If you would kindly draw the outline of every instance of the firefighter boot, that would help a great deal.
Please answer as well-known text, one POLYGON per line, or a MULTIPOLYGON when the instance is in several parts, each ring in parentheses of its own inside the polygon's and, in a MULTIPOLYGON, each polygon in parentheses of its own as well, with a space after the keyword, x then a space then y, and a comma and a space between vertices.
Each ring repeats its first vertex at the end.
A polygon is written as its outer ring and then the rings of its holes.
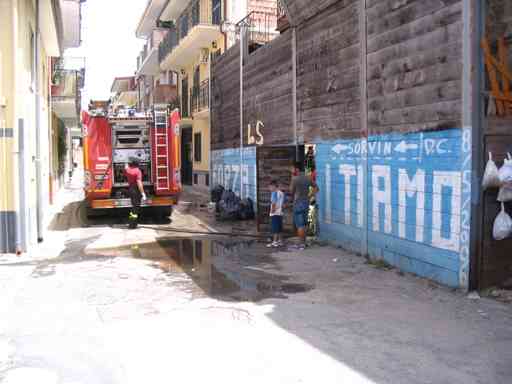
POLYGON ((130 212, 129 217, 129 229, 136 229, 138 224, 138 215, 133 213, 134 212, 130 212))

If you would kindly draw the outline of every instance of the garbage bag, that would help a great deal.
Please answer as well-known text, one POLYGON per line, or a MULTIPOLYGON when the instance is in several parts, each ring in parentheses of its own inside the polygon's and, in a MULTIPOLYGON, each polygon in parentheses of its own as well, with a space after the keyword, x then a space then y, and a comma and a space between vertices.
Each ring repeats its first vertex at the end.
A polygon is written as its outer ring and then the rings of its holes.
POLYGON ((501 203, 501 211, 496 218, 494 223, 493 230, 493 235, 494 239, 499 241, 508 238, 512 233, 512 218, 507 214, 505 210, 504 203, 501 203))
POLYGON ((512 183, 512 161, 511 157, 512 157, 510 154, 507 154, 507 159, 504 160, 504 162, 503 166, 499 169, 499 174, 498 172, 500 182, 501 184, 499 185, 506 183, 512 183))
POLYGON ((500 187, 497 199, 500 202, 508 202, 512 201, 512 183, 507 183, 509 184, 504 184, 500 187))
POLYGON ((501 185, 500 180, 498 168, 492 158, 492 154, 493 153, 489 152, 489 159, 486 165, 485 171, 483 176, 482 185, 483 189, 485 190, 489 188, 495 187, 499 187, 501 185))
POLYGON ((243 220, 252 220, 255 218, 254 205, 252 199, 248 198, 241 200, 241 204, 240 219, 243 220))
POLYGON ((222 197, 219 203, 219 218, 222 220, 236 220, 239 218, 241 207, 241 200, 233 191, 229 190, 225 190, 222 195, 222 197))
POLYGON ((216 185, 211 191, 211 201, 215 203, 221 202, 220 201, 221 199, 225 189, 224 188, 222 185, 216 185))

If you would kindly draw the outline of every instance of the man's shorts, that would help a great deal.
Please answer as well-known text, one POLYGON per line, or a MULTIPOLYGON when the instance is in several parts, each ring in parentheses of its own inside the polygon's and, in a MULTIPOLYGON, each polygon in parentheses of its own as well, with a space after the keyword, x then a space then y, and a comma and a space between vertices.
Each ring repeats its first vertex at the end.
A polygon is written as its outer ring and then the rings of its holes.
POLYGON ((306 228, 307 223, 308 219, 309 204, 308 200, 299 200, 294 203, 293 214, 295 227, 298 229, 302 229, 306 228))
POLYGON ((283 217, 279 215, 274 215, 276 216, 271 216, 271 233, 274 234, 278 234, 282 232, 283 230, 283 217))

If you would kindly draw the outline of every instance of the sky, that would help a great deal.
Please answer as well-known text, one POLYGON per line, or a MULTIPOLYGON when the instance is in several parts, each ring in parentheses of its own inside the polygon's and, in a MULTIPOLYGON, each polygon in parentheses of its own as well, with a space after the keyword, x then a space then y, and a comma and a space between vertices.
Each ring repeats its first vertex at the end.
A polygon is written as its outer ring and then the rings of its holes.
POLYGON ((147 0, 87 0, 82 6, 82 47, 67 50, 64 55, 68 57, 85 57, 86 69, 85 85, 82 96, 82 105, 86 106, 90 99, 108 99, 110 95, 110 89, 114 78, 133 75, 136 69, 136 60, 145 42, 136 38, 135 33, 136 28, 147 3, 147 0))

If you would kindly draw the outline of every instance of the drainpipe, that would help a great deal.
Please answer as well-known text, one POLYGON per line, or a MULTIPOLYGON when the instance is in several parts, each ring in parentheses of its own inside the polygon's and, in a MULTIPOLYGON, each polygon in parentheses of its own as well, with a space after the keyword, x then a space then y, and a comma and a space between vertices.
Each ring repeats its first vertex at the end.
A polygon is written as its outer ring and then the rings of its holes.
POLYGON ((43 209, 42 204, 43 200, 42 185, 41 153, 41 141, 40 106, 40 78, 39 74, 40 58, 40 46, 39 42, 40 36, 40 0, 35 0, 35 22, 34 51, 35 59, 34 63, 35 67, 35 118, 36 140, 36 178, 37 200, 37 232, 38 242, 43 242, 43 209))
MULTIPOLYGON (((222 3, 223 9, 223 21, 226 22, 227 20, 227 1, 225 1, 222 3)), ((223 39, 224 41, 224 53, 227 49, 227 34, 224 30, 222 33, 224 37, 223 39)))
POLYGON ((471 73, 466 74, 466 81, 472 81, 473 89, 470 90, 471 94, 466 95, 467 100, 471 99, 472 108, 471 115, 466 116, 464 120, 471 121, 472 126, 471 139, 472 176, 471 181, 471 216, 470 231, 469 254, 469 280, 466 287, 470 290, 479 289, 478 275, 479 271, 479 264, 478 260, 481 255, 480 247, 482 239, 482 220, 483 192, 480 186, 480 182, 483 170, 484 159, 482 155, 484 148, 484 134, 483 129, 485 116, 481 99, 485 70, 483 57, 480 53, 480 40, 484 36, 485 26, 486 2, 475 2, 473 10, 464 1, 463 6, 464 13, 469 12, 472 30, 467 38, 470 45, 468 54, 474 64, 471 73))
POLYGON ((292 106, 294 138, 295 152, 295 160, 299 162, 299 148, 298 144, 297 121, 297 45, 296 28, 292 26, 292 106))
MULTIPOLYGON (((212 71, 211 65, 212 61, 212 55, 210 51, 208 61, 208 112, 208 133, 210 145, 211 145, 211 131, 212 125, 211 121, 212 91, 212 77, 211 79, 212 71)), ((208 168, 210 173, 209 178, 209 182, 210 190, 212 185, 211 181, 213 173, 211 167, 211 146, 208 152, 208 168)))
POLYGON ((243 198, 243 176, 242 178, 244 157, 243 152, 244 145, 243 144, 243 126, 244 122, 243 107, 243 65, 244 57, 245 31, 245 27, 242 22, 240 26, 240 189, 240 198, 243 198))

